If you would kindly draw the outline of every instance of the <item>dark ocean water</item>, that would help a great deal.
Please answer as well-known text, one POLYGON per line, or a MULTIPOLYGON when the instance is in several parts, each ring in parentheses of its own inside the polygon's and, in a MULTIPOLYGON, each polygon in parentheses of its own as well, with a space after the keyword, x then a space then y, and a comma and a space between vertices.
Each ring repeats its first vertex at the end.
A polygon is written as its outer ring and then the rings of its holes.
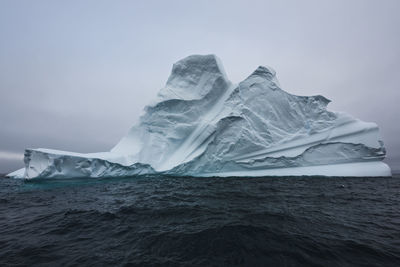
POLYGON ((120 179, 92 179, 26 182, 12 179, 0 179, 0 266, 56 266, 60 265, 99 266, 115 265, 120 266, 400 266, 400 177, 385 178, 186 178, 159 177, 136 177, 120 179))

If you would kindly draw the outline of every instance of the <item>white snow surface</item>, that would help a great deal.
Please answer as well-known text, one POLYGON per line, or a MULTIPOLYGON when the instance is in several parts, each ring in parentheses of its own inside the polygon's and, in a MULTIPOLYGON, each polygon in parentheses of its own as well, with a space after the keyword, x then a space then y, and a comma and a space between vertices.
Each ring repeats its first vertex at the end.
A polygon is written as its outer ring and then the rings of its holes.
POLYGON ((159 173, 180 176, 298 176, 304 175, 339 176, 391 176, 391 169, 382 161, 385 156, 385 149, 380 139, 378 126, 374 123, 364 122, 343 113, 327 111, 326 107, 330 101, 322 96, 296 96, 282 90, 272 68, 260 66, 245 80, 235 85, 228 80, 220 60, 215 55, 192 55, 175 63, 165 87, 160 90, 156 104, 147 106, 138 124, 132 127, 126 136, 108 152, 92 153, 77 153, 46 149, 25 149, 25 168, 7 175, 11 177, 28 179, 39 178, 115 177, 159 173))

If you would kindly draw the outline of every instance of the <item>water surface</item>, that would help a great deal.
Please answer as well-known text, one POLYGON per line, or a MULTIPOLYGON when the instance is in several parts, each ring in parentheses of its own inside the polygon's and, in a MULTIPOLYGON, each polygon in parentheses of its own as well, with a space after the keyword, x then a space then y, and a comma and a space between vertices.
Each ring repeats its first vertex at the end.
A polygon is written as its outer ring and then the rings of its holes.
POLYGON ((314 266, 368 266, 375 265, 400 266, 400 177, 385 178, 204 178, 147 176, 118 179, 87 179, 26 182, 12 179, 0 178, 0 266, 16 265, 35 266, 76 265, 159 266, 291 266, 295 265, 314 266))

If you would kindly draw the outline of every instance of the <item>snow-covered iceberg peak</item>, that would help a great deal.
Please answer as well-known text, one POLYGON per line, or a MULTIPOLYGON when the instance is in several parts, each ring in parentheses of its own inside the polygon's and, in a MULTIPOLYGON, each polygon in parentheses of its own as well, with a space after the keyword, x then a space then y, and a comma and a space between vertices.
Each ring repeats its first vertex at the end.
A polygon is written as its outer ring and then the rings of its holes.
POLYGON ((196 100, 201 99, 207 95, 209 92, 215 88, 213 86, 218 79, 220 79, 225 82, 228 82, 224 69, 219 59, 214 55, 204 55, 206 56, 193 55, 179 61, 173 65, 172 72, 167 82, 165 87, 161 89, 158 95, 161 100, 175 99, 188 100, 196 100))
POLYGON ((270 81, 276 85, 274 86, 279 86, 279 83, 276 77, 276 73, 275 70, 270 67, 263 66, 259 66, 249 77, 249 78, 254 77, 259 77, 264 79, 270 81))
POLYGON ((322 96, 298 96, 290 94, 281 89, 274 70, 269 67, 260 66, 245 80, 236 85, 229 81, 219 59, 213 55, 192 55, 175 63, 165 87, 160 90, 157 103, 147 106, 137 125, 133 126, 128 133, 110 152, 90 153, 86 154, 44 149, 27 149, 25 153, 25 170, 18 170, 8 176, 31 178, 103 177, 124 176, 157 173, 184 176, 282 176, 313 175, 336 176, 391 176, 390 168, 382 162, 385 156, 385 149, 379 135, 377 124, 364 122, 343 113, 328 111, 326 108, 330 100, 322 96))

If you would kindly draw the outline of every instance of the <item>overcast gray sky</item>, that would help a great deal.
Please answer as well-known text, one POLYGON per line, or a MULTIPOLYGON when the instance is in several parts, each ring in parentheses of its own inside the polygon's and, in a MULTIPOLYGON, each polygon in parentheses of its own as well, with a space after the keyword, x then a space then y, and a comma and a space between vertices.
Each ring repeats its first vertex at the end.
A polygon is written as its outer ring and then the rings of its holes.
POLYGON ((396 170, 400 169, 399 113, 400 83, 400 0, 382 0, 248 1, 173 1, 112 1, 0 0, 0 172, 8 172, 23 166, 23 149, 42 147, 81 152, 108 151, 137 120, 144 106, 152 100, 166 81, 174 62, 191 54, 215 54, 220 58, 231 81, 240 82, 260 65, 268 65, 275 69, 283 89, 293 94, 304 95, 322 94, 333 101, 329 106, 331 110, 347 112, 363 120, 378 123, 388 152, 387 162, 396 170))

